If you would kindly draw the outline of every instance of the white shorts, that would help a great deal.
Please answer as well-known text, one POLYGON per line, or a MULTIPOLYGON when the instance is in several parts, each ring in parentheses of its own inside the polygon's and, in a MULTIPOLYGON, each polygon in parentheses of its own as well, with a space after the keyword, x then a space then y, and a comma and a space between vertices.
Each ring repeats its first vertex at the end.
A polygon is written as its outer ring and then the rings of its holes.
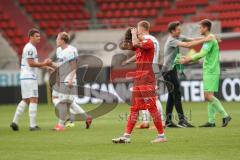
POLYGON ((69 94, 65 94, 57 92, 58 91, 53 90, 52 93, 52 97, 56 97, 58 98, 53 98, 53 102, 56 107, 60 102, 72 103, 74 100, 74 95, 69 94))
POLYGON ((27 79, 23 80, 20 81, 21 87, 22 100, 23 99, 25 99, 33 97, 38 97, 38 84, 37 80, 27 79))
MULTIPOLYGON (((54 98, 53 101, 53 102, 55 106, 61 102, 72 103, 74 101, 75 95, 72 95, 72 91, 73 92, 76 94, 78 93, 77 90, 78 90, 77 87, 71 88, 65 88, 65 85, 60 85, 59 89, 62 90, 64 90, 64 93, 59 92, 53 89, 52 92, 52 97, 56 97, 58 98, 54 98), (64 88, 61 88, 62 87, 64 88)), ((76 85, 76 81, 75 82, 74 80, 73 85, 76 85)))

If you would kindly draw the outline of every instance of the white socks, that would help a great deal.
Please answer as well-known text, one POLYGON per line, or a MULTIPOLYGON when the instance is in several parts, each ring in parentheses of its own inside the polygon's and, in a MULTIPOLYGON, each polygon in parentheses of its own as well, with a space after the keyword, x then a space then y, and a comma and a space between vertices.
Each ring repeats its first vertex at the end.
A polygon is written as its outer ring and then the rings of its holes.
POLYGON ((57 108, 59 112, 59 119, 58 124, 62 126, 64 126, 64 124, 66 120, 68 109, 68 105, 65 103, 59 103, 57 106, 57 108))
POLYGON ((23 113, 27 105, 27 104, 23 99, 18 105, 14 116, 13 121, 14 123, 18 124, 19 120, 19 118, 23 113))
POLYGON ((30 125, 31 128, 36 127, 36 123, 37 109, 37 104, 35 103, 30 103, 29 106, 29 111, 30 125))
POLYGON ((143 123, 149 123, 150 119, 150 114, 148 110, 142 110, 142 116, 143 118, 142 119, 143 123))
POLYGON ((58 125, 64 126, 66 125, 64 125, 65 121, 66 120, 63 120, 59 119, 58 121, 58 125))
POLYGON ((130 138, 131 134, 126 133, 125 132, 123 136, 127 138, 130 138))

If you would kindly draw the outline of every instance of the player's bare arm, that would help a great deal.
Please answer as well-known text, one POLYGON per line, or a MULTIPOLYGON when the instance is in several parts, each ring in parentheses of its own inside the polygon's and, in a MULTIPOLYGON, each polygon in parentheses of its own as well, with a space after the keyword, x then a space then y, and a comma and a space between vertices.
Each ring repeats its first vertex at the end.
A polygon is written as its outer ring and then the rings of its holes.
POLYGON ((207 51, 203 49, 200 51, 201 52, 195 54, 191 56, 182 56, 179 61, 180 64, 188 64, 188 63, 197 61, 204 57, 208 54, 208 51, 207 51))
POLYGON ((39 68, 44 69, 45 69, 49 71, 50 72, 52 72, 56 69, 50 66, 44 66, 39 68))
POLYGON ((192 42, 179 42, 178 45, 179 47, 190 48, 194 47, 195 46, 203 44, 205 42, 212 40, 213 37, 212 36, 208 36, 206 37, 201 39, 190 41, 192 42))
POLYGON ((28 63, 30 67, 40 67, 38 68, 46 66, 51 66, 52 62, 51 59, 47 59, 42 62, 35 62, 34 59, 30 58, 28 58, 28 63))
POLYGON ((141 47, 139 39, 137 37, 137 29, 136 28, 132 28, 131 30, 132 36, 132 43, 133 47, 137 48, 141 47))
POLYGON ((212 40, 215 39, 219 42, 221 42, 221 40, 218 36, 210 34, 208 36, 200 38, 201 37, 193 39, 189 42, 179 42, 178 45, 179 47, 190 48, 194 47, 195 46, 200 45, 204 43, 212 40))

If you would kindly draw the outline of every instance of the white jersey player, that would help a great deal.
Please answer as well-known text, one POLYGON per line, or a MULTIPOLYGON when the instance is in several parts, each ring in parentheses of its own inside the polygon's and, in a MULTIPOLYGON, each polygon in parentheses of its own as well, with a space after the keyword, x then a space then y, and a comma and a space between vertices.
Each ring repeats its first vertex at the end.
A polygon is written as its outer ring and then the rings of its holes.
MULTIPOLYGON (((154 52, 153 65, 153 69, 155 73, 156 74, 160 73, 158 65, 158 61, 160 54, 160 46, 158 41, 154 36, 150 35, 145 35, 144 38, 147 39, 151 39, 154 45, 154 52)), ((135 127, 140 129, 149 128, 150 115, 148 111, 146 110, 142 110, 143 122, 137 126, 135 127)), ((160 101, 159 98, 157 98, 156 103, 156 105, 161 115, 161 117, 163 125, 163 127, 165 123, 164 120, 164 116, 162 106, 160 101)), ((133 56, 122 63, 123 65, 127 64, 136 60, 136 56, 135 55, 133 56)))
POLYGON ((75 97, 75 95, 70 94, 73 92, 77 94, 76 77, 76 72, 77 68, 76 63, 76 59, 78 55, 77 49, 74 47, 68 44, 70 39, 69 35, 65 32, 62 32, 58 34, 56 41, 58 47, 56 53, 57 59, 57 63, 55 64, 55 68, 59 66, 58 74, 57 78, 60 83, 60 91, 57 91, 53 90, 52 94, 52 98, 54 105, 58 111, 59 113, 59 119, 58 123, 54 128, 54 130, 59 131, 63 131, 65 128, 64 123, 66 122, 67 118, 68 108, 70 108, 70 114, 79 114, 83 115, 86 120, 86 128, 88 129, 90 126, 92 121, 91 117, 87 115, 85 111, 74 101, 75 97), (66 63, 70 64, 71 68, 72 71, 70 73, 66 73, 65 67, 61 67, 61 65, 65 65, 66 63), (67 89, 61 89, 61 85, 64 88, 65 84, 66 85, 70 88, 67 89), (66 78, 65 79, 65 75, 67 74, 66 78))
POLYGON ((45 68, 49 69, 52 67, 49 67, 52 63, 50 59, 47 59, 43 62, 38 62, 38 55, 37 51, 36 46, 40 41, 40 32, 36 29, 31 29, 29 32, 29 41, 25 46, 23 49, 21 64, 20 82, 21 86, 22 101, 18 104, 13 120, 10 126, 14 131, 18 131, 19 129, 18 125, 19 119, 20 115, 21 116, 25 109, 28 104, 29 106, 30 130, 31 131, 33 131, 41 129, 37 126, 36 121, 37 110, 38 98, 38 91, 37 72, 37 68, 45 68))

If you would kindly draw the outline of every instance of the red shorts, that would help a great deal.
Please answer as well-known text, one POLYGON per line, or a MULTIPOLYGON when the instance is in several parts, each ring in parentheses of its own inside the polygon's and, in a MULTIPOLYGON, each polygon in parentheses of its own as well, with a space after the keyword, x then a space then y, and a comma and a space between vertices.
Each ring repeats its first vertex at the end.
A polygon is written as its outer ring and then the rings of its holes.
POLYGON ((132 105, 131 109, 136 110, 144 110, 148 109, 152 107, 156 107, 156 96, 155 85, 134 85, 132 89, 132 105))

